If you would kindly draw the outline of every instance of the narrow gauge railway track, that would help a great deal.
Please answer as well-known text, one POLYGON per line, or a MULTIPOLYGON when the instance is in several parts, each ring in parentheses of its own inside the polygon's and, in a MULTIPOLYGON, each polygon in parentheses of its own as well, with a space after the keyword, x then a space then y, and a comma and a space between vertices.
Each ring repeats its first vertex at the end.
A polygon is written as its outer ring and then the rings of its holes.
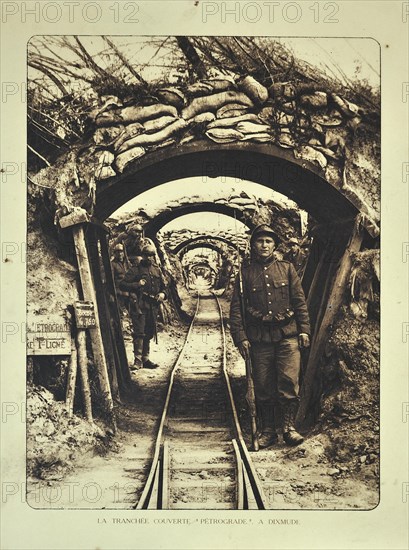
POLYGON ((261 484, 242 436, 226 366, 226 338, 221 307, 216 295, 198 295, 196 312, 189 328, 184 345, 173 368, 159 427, 152 464, 142 495, 134 508, 141 509, 266 509, 266 501, 261 484))

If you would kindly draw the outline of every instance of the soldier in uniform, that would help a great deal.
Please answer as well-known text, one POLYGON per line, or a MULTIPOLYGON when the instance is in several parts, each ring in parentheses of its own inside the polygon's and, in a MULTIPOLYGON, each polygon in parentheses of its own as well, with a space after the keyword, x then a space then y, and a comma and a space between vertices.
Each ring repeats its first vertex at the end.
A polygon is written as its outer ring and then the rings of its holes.
POLYGON ((119 243, 114 248, 114 255, 111 261, 112 270, 116 291, 118 301, 118 305, 121 313, 123 313, 124 309, 128 309, 129 293, 124 291, 120 289, 120 284, 125 275, 127 270, 125 262, 124 249, 123 245, 119 243))
POLYGON ((127 230, 119 234, 117 238, 115 239, 114 244, 121 243, 124 247, 125 258, 129 260, 132 256, 134 263, 140 261, 142 257, 141 252, 142 248, 147 244, 153 245, 153 242, 149 239, 143 236, 143 227, 137 223, 133 223, 127 230))
POLYGON ((282 407, 284 441, 290 445, 299 445, 304 439, 296 430, 294 424, 299 400, 300 348, 309 347, 310 323, 305 298, 299 278, 292 263, 275 258, 274 251, 278 238, 268 225, 260 225, 255 228, 250 238, 251 258, 242 268, 243 297, 241 296, 239 276, 237 277, 231 303, 230 316, 231 333, 235 343, 244 359, 251 358, 257 407, 260 424, 259 447, 267 447, 278 441, 275 424, 274 407, 277 403, 282 407))
POLYGON ((126 273, 120 284, 121 289, 130 293, 130 313, 132 321, 133 330, 134 362, 133 366, 134 370, 141 368, 157 368, 158 365, 149 360, 150 341, 156 334, 156 326, 159 304, 166 299, 165 285, 161 271, 154 261, 156 250, 152 244, 147 244, 142 247, 140 263, 133 257, 129 258, 133 265, 126 273))
POLYGON ((283 259, 292 263, 299 277, 302 278, 307 258, 305 251, 301 246, 297 238, 293 237, 287 241, 290 247, 288 251, 284 254, 283 259))

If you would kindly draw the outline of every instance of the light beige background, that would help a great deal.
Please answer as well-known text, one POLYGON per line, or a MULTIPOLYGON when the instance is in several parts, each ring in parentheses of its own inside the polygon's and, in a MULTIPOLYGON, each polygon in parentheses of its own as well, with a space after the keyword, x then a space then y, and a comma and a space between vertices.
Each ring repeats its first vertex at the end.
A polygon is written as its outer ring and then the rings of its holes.
MULTIPOLYGON (((402 549, 408 546, 408 496, 404 500, 408 480, 408 420, 402 418, 403 403, 408 402, 408 342, 403 342, 404 323, 409 322, 408 301, 408 259, 404 262, 403 243, 408 242, 408 183, 404 175, 408 155, 408 97, 405 104, 402 95, 403 83, 409 81, 408 60, 408 21, 402 21, 406 2, 383 1, 337 2, 339 23, 313 23, 312 1, 298 1, 303 16, 297 23, 285 23, 281 10, 289 2, 279 2, 275 9, 275 22, 270 22, 267 16, 255 24, 248 23, 242 15, 243 6, 252 2, 240 2, 238 22, 230 15, 223 24, 220 15, 209 17, 206 24, 202 20, 203 1, 154 1, 129 3, 138 5, 137 23, 124 23, 122 19, 126 2, 119 2, 121 19, 115 24, 113 7, 115 2, 108 0, 99 3, 103 16, 97 24, 86 23, 77 8, 74 22, 70 23, 68 7, 63 10, 63 19, 57 23, 47 23, 41 15, 38 24, 30 14, 22 23, 23 2, 3 2, 1 73, 2 83, 16 83, 19 92, 6 97, 2 94, 2 122, 1 161, 17 163, 18 173, 3 179, 1 186, 1 243, 15 243, 19 250, 24 247, 26 226, 25 186, 26 131, 24 83, 26 78, 26 43, 33 34, 243 35, 357 37, 373 37, 380 43, 382 60, 382 253, 381 442, 381 503, 375 510, 368 512, 295 511, 226 513, 214 512, 142 512, 141 516, 149 518, 150 525, 112 525, 111 517, 135 517, 135 512, 39 511, 24 504, 25 448, 24 401, 25 397, 25 356, 24 333, 25 311, 25 258, 17 254, 7 263, 2 262, 1 312, 2 332, 14 322, 20 329, 3 344, 1 355, 1 395, 3 410, 1 426, 2 495, 1 514, 1 549, 125 549, 192 548, 359 549, 402 549), (253 524, 245 526, 205 526, 200 524, 200 518, 248 518, 253 524), (192 525, 167 526, 153 524, 156 518, 191 518, 192 525), (298 519, 299 526, 268 525, 268 518, 298 519), (17 406, 20 413, 7 416, 4 412, 17 406), (18 11, 5 19, 5 7, 10 12, 18 11), (98 524, 98 518, 105 518, 108 524, 98 524), (14 496, 6 495, 11 490, 18 491, 14 496)), ((27 8, 33 7, 34 2, 26 2, 27 8)), ((211 2, 215 7, 222 3, 211 2)))

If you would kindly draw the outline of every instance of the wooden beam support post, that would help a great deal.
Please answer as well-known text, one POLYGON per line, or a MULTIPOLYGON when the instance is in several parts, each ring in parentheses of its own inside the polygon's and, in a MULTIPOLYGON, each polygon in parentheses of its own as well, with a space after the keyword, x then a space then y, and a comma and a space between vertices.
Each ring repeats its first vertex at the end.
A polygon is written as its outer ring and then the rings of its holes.
POLYGON ((113 402, 109 380, 104 348, 99 319, 97 303, 85 238, 83 225, 74 225, 72 228, 79 271, 84 300, 90 301, 94 304, 96 324, 94 328, 89 329, 93 354, 95 363, 97 369, 100 388, 103 395, 106 408, 110 417, 109 419, 115 432, 116 430, 116 423, 113 410, 113 402))
POLYGON ((72 338, 71 347, 71 355, 69 360, 67 381, 66 396, 65 404, 68 411, 69 417, 72 417, 75 394, 75 390, 77 374, 77 348, 75 344, 75 340, 76 339, 72 338))
POLYGON ((87 421, 93 422, 91 399, 91 394, 89 382, 88 371, 88 362, 86 346, 86 331, 83 329, 79 329, 77 334, 78 361, 80 376, 84 410, 87 421))
POLYGON ((121 372, 121 379, 125 385, 129 385, 131 381, 131 377, 122 330, 121 316, 119 310, 114 279, 109 254, 109 250, 106 235, 101 235, 100 241, 101 245, 101 252, 108 290, 115 302, 111 306, 111 320, 113 324, 113 328, 115 337, 115 350, 118 355, 118 359, 121 372))
POLYGON ((355 221, 350 239, 343 255, 338 265, 337 271, 335 275, 333 285, 330 292, 326 308, 320 326, 316 328, 315 335, 313 340, 304 378, 300 404, 296 422, 302 424, 305 420, 310 402, 316 370, 323 353, 333 323, 342 303, 352 264, 352 255, 360 250, 363 238, 363 230, 360 223, 361 219, 359 214, 355 221))

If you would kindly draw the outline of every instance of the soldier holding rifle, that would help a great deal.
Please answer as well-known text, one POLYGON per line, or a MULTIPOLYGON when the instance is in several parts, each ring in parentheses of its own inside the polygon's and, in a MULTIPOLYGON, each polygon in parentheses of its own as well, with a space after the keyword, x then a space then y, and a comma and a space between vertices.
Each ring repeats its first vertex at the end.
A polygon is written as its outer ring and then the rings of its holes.
POLYGON ((232 337, 242 356, 252 368, 259 423, 258 441, 261 448, 271 446, 278 441, 274 415, 275 404, 281 405, 283 416, 283 439, 289 445, 294 446, 303 442, 303 437, 296 431, 294 423, 299 401, 300 350, 309 346, 310 325, 306 303, 300 280, 292 264, 275 258, 274 251, 279 238, 268 225, 259 225, 253 231, 250 239, 251 253, 250 259, 241 269, 236 281, 231 304, 230 319, 232 337))
POLYGON ((159 304, 166 299, 165 290, 165 285, 160 268, 154 262, 156 251, 154 245, 146 244, 142 247, 141 254, 142 259, 138 261, 137 257, 130 257, 131 267, 126 273, 120 283, 120 289, 130 292, 130 311, 133 329, 134 360, 133 369, 146 368, 152 369, 159 367, 149 359, 150 341, 154 336, 157 341, 156 324, 159 304))

